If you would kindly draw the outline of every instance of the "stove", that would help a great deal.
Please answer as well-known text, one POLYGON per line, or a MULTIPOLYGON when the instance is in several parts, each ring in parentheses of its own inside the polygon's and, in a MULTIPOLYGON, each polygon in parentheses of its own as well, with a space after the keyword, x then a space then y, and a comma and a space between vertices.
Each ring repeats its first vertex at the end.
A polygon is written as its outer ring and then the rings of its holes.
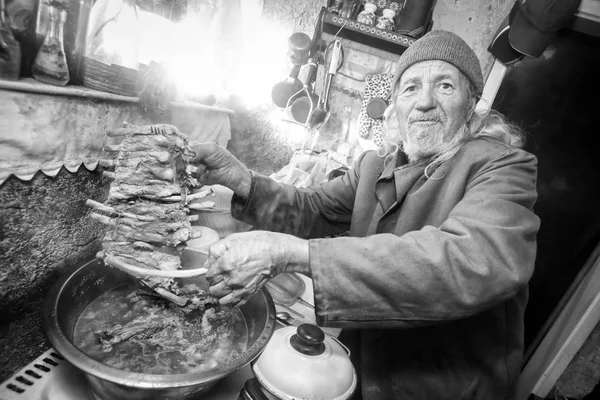
MULTIPOLYGON (((57 353, 54 349, 50 348, 40 356, 15 374, 0 386, 0 400, 97 400, 91 391, 82 372, 73 366, 57 353)), ((201 397, 202 400, 235 400, 246 381, 253 377, 250 365, 248 365, 222 379, 217 384, 201 397)))
MULTIPOLYGON (((93 394, 82 372, 73 366, 52 348, 50 348, 7 380, 0 385, 0 400, 99 400, 93 394)), ((224 378, 206 393, 199 396, 200 400, 237 400, 240 392, 248 380, 254 377, 250 365, 247 365, 224 378)), ((276 312, 288 312, 292 317, 291 324, 297 326, 303 323, 315 323, 315 315, 313 309, 301 303, 296 303, 290 306, 286 306, 275 303, 276 312)), ((312 280, 302 275, 307 287, 301 298, 312 305, 313 297, 312 280)), ((334 336, 339 334, 340 329, 322 328, 325 333, 334 336)))

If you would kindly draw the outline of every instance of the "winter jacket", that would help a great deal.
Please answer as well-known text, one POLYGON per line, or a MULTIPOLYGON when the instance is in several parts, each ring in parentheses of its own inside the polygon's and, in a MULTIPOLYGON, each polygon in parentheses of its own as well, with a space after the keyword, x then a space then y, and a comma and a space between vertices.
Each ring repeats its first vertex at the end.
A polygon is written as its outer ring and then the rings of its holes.
POLYGON ((317 321, 320 325, 343 328, 341 338, 351 348, 353 361, 360 378, 357 398, 368 400, 408 399, 510 399, 514 397, 523 351, 523 318, 528 296, 527 284, 533 272, 539 219, 532 210, 537 197, 536 186, 537 160, 532 154, 490 139, 476 139, 464 144, 454 157, 426 175, 425 170, 431 159, 410 163, 402 156, 388 164, 373 151, 362 153, 353 168, 344 175, 315 187, 298 189, 255 174, 250 195, 245 200, 234 196, 232 211, 235 217, 262 229, 283 232, 309 239, 310 268, 312 274, 317 321))

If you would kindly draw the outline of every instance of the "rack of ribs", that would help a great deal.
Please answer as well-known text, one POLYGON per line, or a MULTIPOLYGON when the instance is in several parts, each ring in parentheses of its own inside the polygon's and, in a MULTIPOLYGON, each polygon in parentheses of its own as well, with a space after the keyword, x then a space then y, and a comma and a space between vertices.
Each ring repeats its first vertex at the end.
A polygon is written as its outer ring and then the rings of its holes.
POLYGON ((104 171, 105 175, 112 179, 107 200, 103 203, 88 199, 86 204, 95 209, 91 217, 109 226, 102 241, 102 251, 96 255, 109 265, 123 270, 139 279, 142 283, 167 299, 182 306, 189 304, 192 299, 184 294, 173 277, 154 276, 139 273, 140 269, 173 271, 181 268, 180 256, 187 241, 199 236, 200 232, 192 230, 191 222, 198 217, 189 214, 190 209, 204 209, 214 207, 214 202, 205 199, 213 193, 208 189, 191 194, 191 188, 201 189, 206 179, 206 168, 202 165, 190 165, 195 155, 185 135, 171 125, 158 125, 139 126, 127 125, 108 134, 111 136, 124 136, 119 145, 104 147, 112 157, 103 161, 102 166, 115 168, 112 172, 104 171))

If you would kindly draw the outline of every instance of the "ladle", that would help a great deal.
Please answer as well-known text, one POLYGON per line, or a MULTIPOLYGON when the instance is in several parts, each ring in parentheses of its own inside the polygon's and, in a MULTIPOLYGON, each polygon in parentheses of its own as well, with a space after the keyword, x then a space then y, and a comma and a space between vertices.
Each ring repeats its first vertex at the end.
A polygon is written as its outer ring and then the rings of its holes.
POLYGON ((316 106, 319 100, 319 96, 314 93, 313 85, 315 81, 318 68, 318 57, 313 57, 309 62, 309 67, 305 83, 302 89, 293 95, 289 100, 288 105, 291 114, 295 121, 300 123, 305 124, 311 112, 316 106))
POLYGON ((292 322, 290 321, 293 321, 293 317, 287 312, 282 312, 284 311, 280 312, 277 312, 276 315, 276 319, 283 324, 287 326, 293 326, 292 322))
POLYGON ((339 67, 339 63, 341 51, 341 39, 337 39, 334 43, 327 77, 323 92, 316 108, 311 113, 308 118, 307 125, 307 129, 318 129, 328 120, 330 113, 328 102, 331 84, 333 78, 336 74, 339 67))
POLYGON ((276 305, 281 307, 285 309, 289 313, 296 315, 299 318, 304 319, 306 318, 304 315, 288 306, 275 299, 273 299, 273 301, 276 305))

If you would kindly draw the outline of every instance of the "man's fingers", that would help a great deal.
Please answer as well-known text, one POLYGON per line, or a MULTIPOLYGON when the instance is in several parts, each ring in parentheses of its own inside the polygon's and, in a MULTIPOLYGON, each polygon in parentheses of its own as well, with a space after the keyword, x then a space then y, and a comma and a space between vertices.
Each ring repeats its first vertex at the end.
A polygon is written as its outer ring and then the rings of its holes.
POLYGON ((251 297, 252 293, 248 293, 245 289, 239 289, 233 291, 227 295, 219 299, 219 304, 224 305, 239 306, 245 304, 250 297, 251 297))
POLYGON ((209 293, 213 296, 219 298, 220 298, 229 294, 232 293, 232 289, 226 284, 224 280, 222 280, 217 283, 209 287, 209 293))
POLYGON ((203 143, 199 142, 192 142, 191 145, 192 148, 196 154, 196 156, 192 162, 203 162, 203 160, 210 157, 214 155, 218 147, 215 143, 211 142, 207 142, 203 143))
POLYGON ((227 254, 228 248, 226 244, 222 240, 210 246, 209 251, 209 256, 203 265, 207 270, 206 277, 210 284, 214 284, 223 279, 221 275, 231 270, 232 268, 231 264, 228 260, 227 254))

